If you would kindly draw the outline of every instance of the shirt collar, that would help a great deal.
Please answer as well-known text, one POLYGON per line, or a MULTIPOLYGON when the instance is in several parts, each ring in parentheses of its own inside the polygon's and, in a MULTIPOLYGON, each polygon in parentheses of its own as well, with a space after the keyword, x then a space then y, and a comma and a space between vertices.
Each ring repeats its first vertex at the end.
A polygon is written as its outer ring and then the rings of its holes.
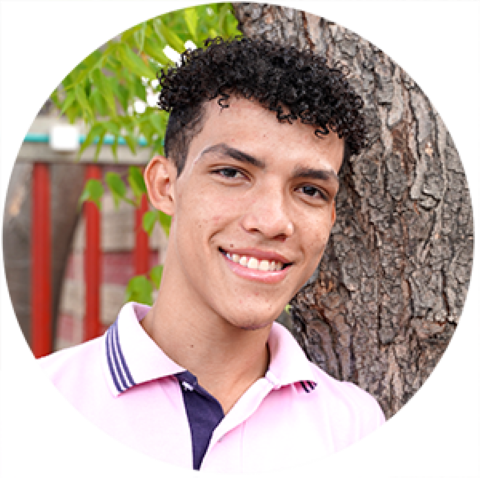
MULTIPOLYGON (((140 323, 149 310, 150 306, 134 303, 127 303, 121 310, 117 319, 109 328, 104 336, 104 367, 112 394, 117 396, 134 386, 139 384, 184 372, 185 369, 170 359, 146 333, 140 323)), ((280 324, 274 323, 271 330, 268 341, 270 352, 270 365, 265 377, 277 388, 290 384, 303 381, 316 383, 315 377, 311 364, 298 344, 289 332, 280 324)))

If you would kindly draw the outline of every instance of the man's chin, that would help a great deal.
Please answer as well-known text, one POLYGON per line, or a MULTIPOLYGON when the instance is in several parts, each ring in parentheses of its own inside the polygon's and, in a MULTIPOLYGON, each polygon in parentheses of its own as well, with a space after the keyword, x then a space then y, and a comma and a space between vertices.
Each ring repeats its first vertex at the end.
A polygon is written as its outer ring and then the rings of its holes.
POLYGON ((253 331, 263 329, 272 325, 272 322, 268 322, 270 323, 262 324, 255 324, 243 326, 238 327, 242 330, 249 331, 253 331))

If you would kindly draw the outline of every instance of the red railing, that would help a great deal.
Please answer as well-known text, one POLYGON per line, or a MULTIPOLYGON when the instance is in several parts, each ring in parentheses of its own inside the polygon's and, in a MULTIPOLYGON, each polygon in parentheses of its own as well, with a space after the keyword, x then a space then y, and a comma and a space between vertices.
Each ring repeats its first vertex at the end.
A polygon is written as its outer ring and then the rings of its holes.
POLYGON ((38 357, 50 353, 52 349, 51 324, 51 244, 50 217, 50 189, 49 166, 44 163, 35 163, 33 170, 32 235, 31 245, 32 265, 31 304, 32 330, 32 348, 34 355, 38 357))
MULTIPOLYGON (((52 300, 51 269, 51 231, 50 208, 50 186, 49 163, 35 162, 33 168, 32 223, 32 281, 31 285, 32 295, 31 307, 32 327, 32 351, 35 357, 40 357, 53 352, 53 330, 51 304, 52 300)), ((101 216, 100 212, 93 202, 85 202, 83 212, 86 224, 86 245, 84 259, 86 290, 83 340, 88 340, 101 334, 103 329, 100 316, 101 263, 102 259, 100 226, 101 216)), ((148 272, 150 252, 148 234, 142 229, 141 224, 143 213, 148 210, 148 201, 144 194, 139 207, 135 210, 135 236, 134 267, 136 275, 148 272)), ((102 173, 101 167, 97 165, 86 165, 85 179, 101 179, 102 173)))

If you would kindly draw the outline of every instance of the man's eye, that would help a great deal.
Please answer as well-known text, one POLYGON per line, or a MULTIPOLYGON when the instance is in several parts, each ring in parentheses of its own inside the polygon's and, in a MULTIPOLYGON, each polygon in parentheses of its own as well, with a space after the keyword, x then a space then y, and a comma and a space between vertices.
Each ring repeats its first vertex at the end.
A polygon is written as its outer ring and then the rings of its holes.
POLYGON ((222 168, 215 171, 214 172, 226 178, 238 178, 242 177, 242 173, 238 170, 234 168, 222 168))
POLYGON ((302 193, 310 197, 315 198, 326 200, 327 200, 327 195, 320 189, 316 187, 312 186, 304 186, 300 188, 300 189, 302 193))
MULTIPOLYGON (((325 201, 329 200, 328 199, 327 195, 320 189, 313 186, 302 186, 301 190, 304 189, 306 195, 315 198, 319 198, 325 201)), ((213 174, 217 174, 225 178, 230 179, 238 179, 234 177, 237 174, 244 174, 236 168, 220 168, 212 171, 213 174)))

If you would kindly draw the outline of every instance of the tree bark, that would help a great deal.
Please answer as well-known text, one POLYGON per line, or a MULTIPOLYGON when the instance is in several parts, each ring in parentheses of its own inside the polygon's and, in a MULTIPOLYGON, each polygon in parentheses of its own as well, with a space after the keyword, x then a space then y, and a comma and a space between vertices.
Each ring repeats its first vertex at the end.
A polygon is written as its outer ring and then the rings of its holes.
POLYGON ((351 157, 341 173, 341 186, 337 201, 337 218, 327 249, 316 273, 292 301, 293 332, 311 360, 335 378, 355 382, 378 400, 388 419, 410 399, 426 380, 443 354, 457 326, 468 288, 473 258, 473 219, 471 203, 464 171, 451 137, 440 117, 416 83, 394 62, 378 48, 352 32, 323 18, 297 10, 265 4, 240 3, 233 5, 240 29, 247 37, 259 37, 311 49, 327 57, 331 65, 348 65, 350 81, 364 100, 369 134, 369 147, 363 154, 351 157))

